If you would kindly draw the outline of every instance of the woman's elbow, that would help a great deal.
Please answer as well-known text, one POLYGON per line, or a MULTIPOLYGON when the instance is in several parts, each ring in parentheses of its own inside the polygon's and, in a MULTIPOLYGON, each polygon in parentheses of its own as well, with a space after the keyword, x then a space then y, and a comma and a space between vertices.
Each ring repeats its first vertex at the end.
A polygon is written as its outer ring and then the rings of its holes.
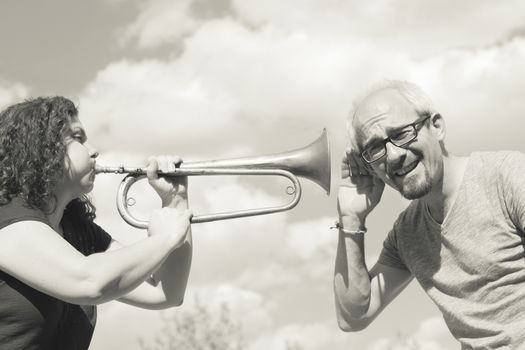
POLYGON ((100 304, 116 299, 120 297, 125 293, 120 286, 120 279, 109 278, 106 276, 91 274, 85 278, 82 284, 83 286, 83 293, 86 299, 85 304, 92 305, 96 305, 100 304))
POLYGON ((104 292, 104 289, 101 284, 89 279, 81 283, 79 283, 80 287, 78 297, 74 298, 76 300, 71 300, 71 302, 81 305, 97 305, 108 301, 107 297, 107 293, 104 292))
POLYGON ((179 307, 183 304, 183 299, 168 299, 161 302, 149 303, 140 307, 151 310, 162 310, 179 307))
POLYGON ((180 293, 168 294, 159 286, 157 289, 158 296, 156 297, 157 301, 150 304, 148 308, 158 310, 168 309, 182 306, 184 299, 184 293, 180 293))

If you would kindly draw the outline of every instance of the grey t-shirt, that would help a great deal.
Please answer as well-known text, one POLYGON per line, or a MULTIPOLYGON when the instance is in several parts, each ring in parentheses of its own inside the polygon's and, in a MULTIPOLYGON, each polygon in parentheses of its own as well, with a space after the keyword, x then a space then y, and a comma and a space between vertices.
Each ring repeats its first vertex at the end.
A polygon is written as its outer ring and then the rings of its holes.
POLYGON ((441 311, 448 327, 456 339, 460 341, 463 349, 525 349, 525 165, 525 155, 518 152, 497 152, 493 153, 475 153, 471 155, 455 201, 442 224, 437 223, 429 214, 427 206, 421 200, 414 200, 399 217, 385 241, 379 260, 381 264, 410 271, 441 311))

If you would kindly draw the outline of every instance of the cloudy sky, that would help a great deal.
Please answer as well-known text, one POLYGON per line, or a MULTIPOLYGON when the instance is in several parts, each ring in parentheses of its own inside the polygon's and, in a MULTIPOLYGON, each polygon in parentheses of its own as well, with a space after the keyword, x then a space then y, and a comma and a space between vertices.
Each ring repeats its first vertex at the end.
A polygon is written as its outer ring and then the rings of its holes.
MULTIPOLYGON (((314 140, 326 127, 330 136, 333 165, 331 197, 310 181, 303 181, 303 200, 292 212, 194 226, 194 260, 185 305, 171 312, 189 311, 196 296, 211 308, 227 302, 235 319, 241 322, 249 349, 284 349, 286 341, 296 341, 305 349, 405 349, 416 343, 427 349, 458 349, 436 310, 415 282, 366 330, 356 334, 344 334, 336 326, 331 285, 337 234, 328 228, 334 222, 339 160, 345 145, 344 121, 354 98, 371 84, 383 79, 411 80, 426 89, 446 120, 448 149, 461 156, 476 151, 511 149, 525 151, 523 140, 525 99, 525 2, 517 0, 496 1, 408 0, 263 0, 66 0, 5 0, 0 4, 0 107, 37 95, 64 95, 77 102, 90 139, 100 150, 99 164, 140 164, 151 154, 179 154, 187 161, 205 160, 274 153, 301 147, 314 140)), ((190 201, 195 214, 286 202, 285 182, 273 179, 255 180, 233 177, 190 179, 190 201)), ((151 340, 161 326, 159 312, 143 311, 114 302, 99 307, 99 320, 92 349, 124 348, 139 349, 137 339, 151 340)), ((117 239, 127 243, 144 237, 144 232, 130 229, 119 217, 113 204, 119 177, 100 175, 93 196, 98 208, 98 221, 117 239)), ((367 259, 373 262, 394 219, 407 203, 389 190, 380 205, 368 220, 367 259)), ((138 189, 138 215, 158 204, 144 185, 138 189)))

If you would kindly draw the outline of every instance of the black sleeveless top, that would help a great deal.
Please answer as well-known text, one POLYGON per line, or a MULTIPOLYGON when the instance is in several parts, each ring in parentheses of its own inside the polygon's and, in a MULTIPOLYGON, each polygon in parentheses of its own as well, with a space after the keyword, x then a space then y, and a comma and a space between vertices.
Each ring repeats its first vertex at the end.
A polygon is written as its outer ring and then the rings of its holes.
MULTIPOLYGON (((0 349, 32 349, 37 350, 58 349, 77 350, 88 349, 93 333, 96 320, 96 307, 70 304, 50 296, 32 288, 10 275, 0 270, 0 349)), ((82 223, 63 225, 65 239, 75 248, 86 256, 96 252, 102 252, 107 249, 111 241, 111 237, 101 228, 89 220, 82 223)), ((8 204, 0 207, 0 229, 15 222, 27 220, 34 220, 49 224, 45 215, 40 211, 26 207, 20 199, 15 198, 8 204)))

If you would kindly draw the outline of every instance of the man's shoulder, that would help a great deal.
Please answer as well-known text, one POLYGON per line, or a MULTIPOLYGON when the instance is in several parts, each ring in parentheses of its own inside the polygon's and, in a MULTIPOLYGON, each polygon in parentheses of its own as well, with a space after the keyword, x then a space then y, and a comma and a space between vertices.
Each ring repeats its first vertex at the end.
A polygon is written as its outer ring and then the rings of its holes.
POLYGON ((499 164, 509 160, 510 159, 523 158, 524 154, 518 151, 502 150, 504 151, 489 151, 475 152, 471 154, 471 160, 479 162, 482 162, 486 164, 499 164))
POLYGON ((499 174, 505 174, 508 170, 518 166, 523 166, 525 163, 525 154, 518 151, 496 151, 492 152, 476 152, 471 154, 470 161, 470 167, 482 172, 482 173, 494 175, 499 174))

